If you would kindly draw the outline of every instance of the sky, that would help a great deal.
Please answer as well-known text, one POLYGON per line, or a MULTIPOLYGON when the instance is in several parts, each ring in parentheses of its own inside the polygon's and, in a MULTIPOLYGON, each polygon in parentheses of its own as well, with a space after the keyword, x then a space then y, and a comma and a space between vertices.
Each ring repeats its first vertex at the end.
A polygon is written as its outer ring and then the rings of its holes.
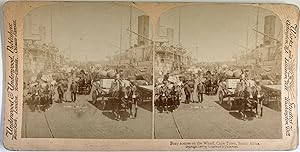
MULTIPOLYGON (((82 61, 96 61, 103 60, 119 51, 119 46, 123 49, 129 48, 129 33, 126 29, 129 27, 130 7, 124 4, 107 2, 62 2, 58 4, 43 6, 32 11, 26 16, 25 20, 31 19, 32 31, 37 32, 40 25, 46 27, 46 39, 47 43, 51 43, 51 15, 52 17, 52 43, 61 50, 63 54, 74 59, 82 61), (120 43, 120 35, 122 35, 121 45, 120 43)), ((263 32, 264 20, 264 16, 272 14, 269 10, 259 9, 259 14, 257 7, 227 4, 205 4, 197 5, 178 7, 165 11, 160 17, 160 25, 166 27, 170 27, 174 29, 174 42, 178 43, 178 26, 179 12, 181 12, 181 35, 181 44, 188 50, 189 54, 201 61, 225 61, 232 60, 233 55, 240 55, 242 51, 245 51, 244 47, 251 49, 255 48, 255 41, 256 33, 251 29, 255 28, 258 14, 258 31, 263 32)), ((133 8, 132 11, 132 30, 137 32, 137 17, 144 14, 143 11, 133 8)), ((277 17, 275 36, 279 38, 281 25, 277 17)), ((138 37, 132 33, 132 45, 136 43, 138 37)), ((258 33, 258 44, 262 43, 263 36, 258 33)), ((24 26, 28 26, 27 21, 24 26)), ((150 29, 155 26, 150 25, 150 29)), ((149 31, 151 36, 152 30, 149 31)))
MULTIPOLYGON (((226 5, 206 4, 204 5, 198 5, 179 7, 169 10, 161 15, 160 20, 160 25, 163 26, 174 28, 174 41, 178 44, 179 40, 178 36, 179 18, 179 14, 181 14, 181 20, 180 24, 181 30, 180 35, 181 43, 189 52, 192 56, 198 59, 198 61, 227 61, 232 60, 232 56, 241 54, 241 51, 247 50, 243 47, 249 46, 247 48, 251 49, 255 48, 255 38, 256 33, 252 29, 256 28, 257 15, 258 13, 258 31, 263 32, 264 18, 267 15, 275 15, 271 12, 264 9, 258 9, 255 7, 236 5, 226 5)), ((276 15, 275 32, 275 37, 278 38, 283 35, 279 32, 281 27, 281 23, 276 15)), ((258 44, 262 43, 263 36, 258 33, 258 44)))
MULTIPOLYGON (((90 2, 88 3, 78 2, 66 3, 67 2, 45 6, 35 9, 28 14, 26 19, 31 18, 33 32, 37 32, 40 25, 46 27, 46 39, 47 43, 51 43, 51 13, 52 15, 52 41, 54 45, 60 49, 63 54, 79 61, 94 61, 105 60, 107 56, 113 55, 118 51, 120 46, 123 50, 129 48, 129 33, 126 28, 129 28, 130 18, 130 8, 129 6, 117 3, 109 3, 105 2, 99 3, 90 2), (122 40, 120 45, 120 34, 122 30, 122 40)), ((137 32, 137 16, 144 15, 142 11, 132 8, 132 30, 137 32)), ((132 45, 136 43, 137 36, 132 33, 132 45)))

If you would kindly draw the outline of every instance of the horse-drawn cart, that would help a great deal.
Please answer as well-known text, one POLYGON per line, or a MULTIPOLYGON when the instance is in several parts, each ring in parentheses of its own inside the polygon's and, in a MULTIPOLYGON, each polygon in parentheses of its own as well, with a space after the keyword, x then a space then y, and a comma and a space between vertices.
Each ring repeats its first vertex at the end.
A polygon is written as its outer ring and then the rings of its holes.
POLYGON ((102 106, 103 110, 104 110, 106 106, 108 100, 111 95, 110 93, 111 85, 114 80, 115 79, 102 79, 93 83, 92 100, 94 104, 96 103, 98 98, 100 98, 100 99, 103 104, 103 108, 102 106))
POLYGON ((228 110, 232 110, 233 105, 238 105, 239 109, 240 112, 245 110, 245 108, 249 108, 250 110, 255 109, 256 111, 256 115, 261 116, 262 116, 263 106, 262 107, 262 102, 264 98, 264 94, 261 90, 261 86, 257 86, 253 80, 248 80, 245 85, 247 85, 243 87, 242 84, 239 79, 228 79, 225 81, 220 83, 220 85, 218 93, 220 104, 221 105, 223 104, 224 100, 224 98, 228 98, 227 102, 228 106, 228 110))
POLYGON ((112 108, 112 111, 116 117, 116 121, 120 119, 120 111, 122 110, 127 111, 125 110, 129 109, 130 117, 136 118, 137 114, 137 104, 141 97, 138 91, 137 87, 128 80, 118 80, 118 82, 113 79, 101 79, 100 81, 96 81, 93 85, 92 98, 93 105, 94 104, 96 103, 98 98, 101 98, 101 101, 103 105, 102 108, 104 111, 106 108, 108 103, 110 103, 112 108), (132 112, 134 106, 135 107, 135 111, 134 115, 132 112))
POLYGON ((240 79, 236 79, 232 78, 233 79, 227 79, 224 81, 220 83, 218 91, 219 103, 222 104, 223 104, 224 98, 228 98, 228 102, 227 103, 229 104, 229 108, 227 109, 231 110, 233 103, 236 100, 230 100, 230 98, 235 97, 235 93, 237 86, 237 85, 240 81, 240 79))
POLYGON ((281 110, 281 85, 262 85, 262 91, 263 91, 265 95, 265 99, 263 103, 264 105, 271 106, 271 108, 275 108, 277 110, 281 110))
POLYGON ((137 89, 140 95, 140 100, 142 103, 146 102, 150 102, 152 101, 153 93, 153 85, 140 85, 142 86, 137 86, 137 89))

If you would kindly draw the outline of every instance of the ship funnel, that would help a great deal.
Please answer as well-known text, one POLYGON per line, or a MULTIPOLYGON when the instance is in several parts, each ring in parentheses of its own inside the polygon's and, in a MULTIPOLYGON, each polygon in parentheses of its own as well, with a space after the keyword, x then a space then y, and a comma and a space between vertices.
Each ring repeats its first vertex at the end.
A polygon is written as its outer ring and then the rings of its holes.
POLYGON ((273 44, 275 43, 273 39, 271 39, 275 37, 275 23, 276 19, 275 15, 267 15, 269 16, 265 16, 264 25, 264 35, 265 33, 263 40, 263 44, 266 45, 273 44))

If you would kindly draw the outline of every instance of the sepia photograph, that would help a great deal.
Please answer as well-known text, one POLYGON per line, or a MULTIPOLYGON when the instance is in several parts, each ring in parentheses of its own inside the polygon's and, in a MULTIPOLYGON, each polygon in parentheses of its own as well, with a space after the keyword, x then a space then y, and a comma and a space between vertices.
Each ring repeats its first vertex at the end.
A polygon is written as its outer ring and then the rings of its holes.
POLYGON ((100 151, 196 151, 229 151, 290 150, 296 149, 298 145, 297 60, 298 53, 299 9, 296 5, 285 3, 211 3, 191 2, 93 1, 70 1, 66 2, 50 1, 9 1, 3 5, 3 21, 4 91, 3 144, 7 150, 100 151))
POLYGON ((158 41, 155 49, 154 62, 155 101, 154 116, 154 138, 159 139, 282 139, 281 95, 282 65, 282 39, 283 31, 281 21, 277 15, 270 11, 259 7, 245 5, 219 4, 204 4, 202 5, 189 5, 173 8, 162 13, 156 26, 158 30, 157 35, 158 41))
POLYGON ((60 2, 54 4, 41 6, 32 10, 25 16, 23 24, 24 30, 23 96, 24 97, 21 138, 69 138, 92 139, 152 139, 153 71, 153 46, 149 40, 152 35, 152 26, 150 26, 149 16, 125 2, 60 2))

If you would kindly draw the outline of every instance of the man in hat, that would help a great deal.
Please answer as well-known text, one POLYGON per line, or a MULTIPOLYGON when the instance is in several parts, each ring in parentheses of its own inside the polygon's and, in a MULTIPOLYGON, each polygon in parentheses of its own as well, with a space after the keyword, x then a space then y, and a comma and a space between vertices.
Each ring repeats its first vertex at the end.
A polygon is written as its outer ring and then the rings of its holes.
POLYGON ((76 82, 75 82, 73 79, 70 87, 71 97, 71 101, 74 102, 76 101, 76 97, 77 87, 78 87, 76 82))
POLYGON ((189 81, 187 80, 185 80, 184 85, 184 90, 186 98, 185 103, 188 104, 190 103, 191 91, 190 84, 189 86, 189 81))
POLYGON ((63 78, 62 84, 64 93, 63 97, 65 102, 67 102, 67 96, 66 98, 68 87, 68 81, 66 77, 64 80, 63 78))
POLYGON ((169 72, 165 74, 163 80, 164 84, 165 83, 168 81, 169 77, 169 72))
POLYGON ((203 82, 200 80, 202 79, 200 79, 197 85, 197 90, 198 100, 201 104, 203 101, 203 95, 205 92, 205 88, 203 82))
POLYGON ((115 116, 115 118, 118 122, 120 119, 119 105, 120 103, 120 85, 121 87, 120 80, 120 76, 118 73, 115 75, 115 79, 111 84, 111 88, 110 92, 111 90, 112 100, 112 108, 113 106, 112 112, 115 116))
POLYGON ((137 95, 138 97, 137 90, 137 83, 135 82, 133 82, 131 87, 131 91, 129 95, 130 97, 129 96, 130 102, 129 106, 130 112, 130 118, 136 118, 137 116, 138 107, 137 104, 137 95), (134 115, 132 111, 132 110, 134 110, 134 115))
POLYGON ((64 89, 61 81, 58 81, 57 91, 59 96, 58 97, 58 103, 62 103, 64 94, 64 89))

